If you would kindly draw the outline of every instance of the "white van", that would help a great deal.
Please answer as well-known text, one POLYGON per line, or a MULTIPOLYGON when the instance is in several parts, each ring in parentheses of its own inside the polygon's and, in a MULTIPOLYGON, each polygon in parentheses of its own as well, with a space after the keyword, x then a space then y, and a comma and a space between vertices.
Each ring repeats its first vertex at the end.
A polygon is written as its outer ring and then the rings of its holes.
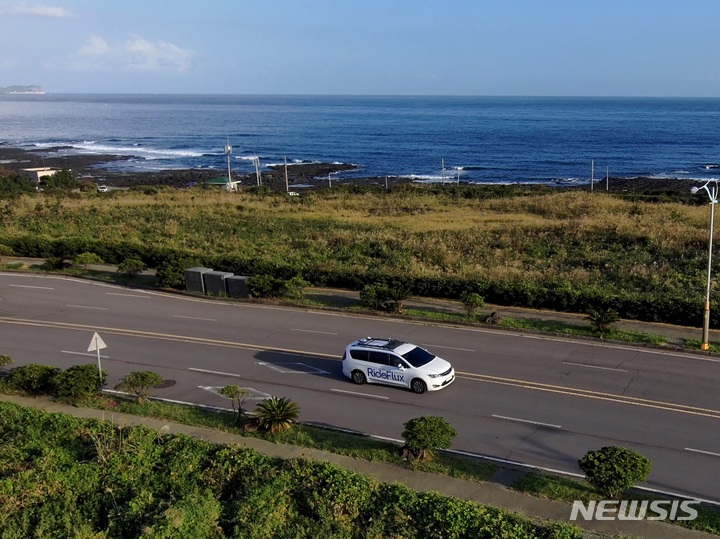
POLYGON ((347 346, 343 356, 342 365, 343 374, 357 384, 376 383, 406 387, 417 393, 439 390, 453 382, 455 378, 454 370, 449 362, 414 344, 392 339, 367 337, 353 342, 347 346))

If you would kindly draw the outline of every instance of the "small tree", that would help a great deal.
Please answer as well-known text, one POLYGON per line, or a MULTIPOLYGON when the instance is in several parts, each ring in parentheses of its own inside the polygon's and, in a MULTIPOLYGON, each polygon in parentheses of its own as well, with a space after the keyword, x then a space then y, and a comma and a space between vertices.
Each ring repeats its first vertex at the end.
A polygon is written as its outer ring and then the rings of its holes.
POLYGON ((67 399, 71 401, 80 402, 95 396, 99 394, 101 388, 105 383, 107 375, 105 371, 98 372, 97 366, 93 364, 71 366, 66 370, 56 374, 53 379, 53 385, 58 396, 67 399))
POLYGON ((129 278, 133 278, 139 274, 147 268, 146 264, 143 261, 132 258, 123 260, 117 267, 118 272, 125 276, 129 278))
POLYGON ((103 264, 104 262, 100 256, 94 253, 90 252, 84 252, 79 254, 74 258, 73 263, 76 265, 83 265, 84 269, 88 269, 90 265, 99 264, 103 264))
POLYGON ((299 408, 298 404, 288 398, 271 397, 262 401, 256 408, 254 421, 255 425, 258 429, 274 433, 282 432, 291 428, 299 416, 299 408))
POLYGON ((220 395, 226 397, 231 401, 233 410, 235 414, 235 422, 238 423, 243 422, 247 419, 247 415, 244 409, 244 405, 250 394, 249 390, 235 385, 230 385, 222 388, 219 392, 220 395))
POLYGON ((580 469, 585 473, 586 479, 590 484, 610 497, 614 498, 633 486, 637 482, 646 480, 651 470, 651 461, 640 454, 626 448, 614 446, 607 446, 597 450, 588 452, 579 462, 580 469))
POLYGON ((596 309, 589 309, 586 315, 586 320, 588 320, 595 331, 601 333, 605 333, 609 332, 613 324, 620 320, 619 314, 612 308, 603 307, 596 309))
POLYGON ((162 384, 164 380, 162 376, 152 371, 134 371, 125 375, 115 387, 116 390, 126 391, 132 394, 136 397, 138 403, 142 404, 146 402, 150 394, 150 390, 154 387, 162 384))
POLYGON ((423 461, 432 457, 434 449, 445 449, 450 447, 453 439, 458 433, 443 417, 435 416, 426 416, 413 419, 404 424, 405 428, 402 434, 405 444, 402 449, 403 456, 411 460, 423 461))
POLYGON ((461 297, 461 301, 466 312, 468 318, 474 321, 476 318, 479 310, 485 306, 484 298, 478 294, 473 292, 465 292, 461 297))

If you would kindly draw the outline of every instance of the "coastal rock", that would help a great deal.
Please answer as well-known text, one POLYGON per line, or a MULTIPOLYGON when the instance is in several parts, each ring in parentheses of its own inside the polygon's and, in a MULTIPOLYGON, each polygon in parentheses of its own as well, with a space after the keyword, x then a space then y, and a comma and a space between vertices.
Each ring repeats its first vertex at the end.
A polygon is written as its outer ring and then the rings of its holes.
MULTIPOLYGON (((191 169, 133 172, 120 172, 106 169, 103 165, 128 158, 114 155, 91 155, 63 154, 67 148, 60 147, 45 149, 40 153, 0 144, 0 168, 10 172, 18 172, 24 168, 47 167, 59 169, 70 169, 77 177, 117 187, 129 187, 143 185, 156 185, 183 188, 223 175, 222 171, 215 169, 191 169)), ((700 182, 690 180, 640 177, 631 179, 609 178, 608 191, 652 194, 673 193, 689 193, 691 188, 700 182)), ((328 176, 339 172, 358 169, 355 165, 335 163, 288 163, 288 184, 316 187, 327 187, 328 176)), ((285 191, 285 174, 284 165, 274 165, 260 175, 262 184, 272 189, 285 191)), ((342 179, 343 185, 384 185, 386 178, 362 178, 342 179)), ((257 179, 253 173, 233 178, 240 180, 243 187, 257 186, 257 179)), ((594 190, 605 191, 606 185, 603 181, 595 183, 594 190)), ((412 179, 392 178, 390 186, 400 182, 410 182, 412 179)), ((588 190, 589 185, 572 187, 567 189, 588 190)))

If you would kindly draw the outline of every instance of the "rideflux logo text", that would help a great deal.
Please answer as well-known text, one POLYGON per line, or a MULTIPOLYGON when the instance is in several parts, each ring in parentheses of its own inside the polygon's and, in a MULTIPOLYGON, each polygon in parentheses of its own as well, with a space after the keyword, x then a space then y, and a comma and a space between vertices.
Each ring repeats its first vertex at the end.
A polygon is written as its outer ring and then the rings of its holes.
POLYGON ((698 515, 697 510, 692 506, 700 503, 699 501, 659 500, 650 501, 646 500, 626 500, 620 501, 614 500, 591 501, 587 502, 575 500, 573 504, 570 517, 571 522, 580 519, 588 521, 597 520, 657 520, 686 521, 695 520, 698 515))

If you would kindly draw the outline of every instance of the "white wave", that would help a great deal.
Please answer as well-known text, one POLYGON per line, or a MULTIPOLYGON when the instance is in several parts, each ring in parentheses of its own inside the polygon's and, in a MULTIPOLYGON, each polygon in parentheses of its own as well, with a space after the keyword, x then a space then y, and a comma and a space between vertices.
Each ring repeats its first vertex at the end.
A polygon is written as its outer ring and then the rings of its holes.
POLYGON ((410 179, 415 182, 422 183, 431 183, 438 182, 442 183, 444 181, 447 183, 452 183, 456 181, 456 176, 446 175, 443 180, 442 175, 431 175, 413 174, 408 175, 402 175, 402 177, 410 179))
POLYGON ((186 150, 177 150, 149 148, 137 146, 115 146, 93 143, 81 143, 70 145, 76 149, 92 153, 102 154, 125 155, 144 157, 147 159, 156 159, 186 157, 200 157, 204 154, 198 151, 186 150))
POLYGON ((146 159, 160 159, 194 157, 200 157, 205 155, 201 152, 189 149, 185 150, 161 149, 147 147, 143 147, 136 143, 131 146, 116 146, 99 143, 93 140, 84 140, 80 142, 55 141, 38 143, 33 144, 38 148, 67 147, 79 153, 117 155, 139 157, 146 159))

